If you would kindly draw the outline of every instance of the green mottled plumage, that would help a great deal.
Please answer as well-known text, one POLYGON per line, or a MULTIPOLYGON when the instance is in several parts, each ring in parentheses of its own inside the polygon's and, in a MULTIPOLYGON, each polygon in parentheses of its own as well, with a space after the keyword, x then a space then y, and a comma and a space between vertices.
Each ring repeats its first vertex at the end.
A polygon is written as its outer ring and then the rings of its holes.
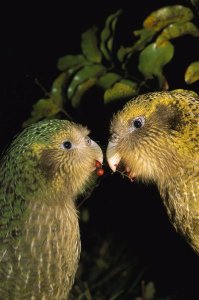
POLYGON ((182 90, 167 92, 159 92, 151 93, 139 96, 126 104, 124 108, 113 118, 111 129, 112 136, 107 151, 107 157, 110 165, 114 170, 114 164, 118 164, 121 159, 128 170, 129 177, 136 177, 146 182, 151 181, 157 184, 170 218, 176 229, 182 233, 197 253, 199 253, 199 99, 196 93, 182 90), (134 124, 134 120, 141 117, 144 122, 140 128, 135 128, 134 124))
POLYGON ((25 129, 13 142, 1 159, 0 168, 0 299, 34 299, 59 300, 67 298, 73 282, 78 263, 80 251, 80 244, 78 218, 74 201, 76 197, 87 189, 94 179, 95 160, 102 161, 102 152, 98 145, 87 137, 88 130, 80 125, 67 121, 51 120, 37 123, 25 129), (72 149, 64 149, 63 141, 71 141, 72 149))

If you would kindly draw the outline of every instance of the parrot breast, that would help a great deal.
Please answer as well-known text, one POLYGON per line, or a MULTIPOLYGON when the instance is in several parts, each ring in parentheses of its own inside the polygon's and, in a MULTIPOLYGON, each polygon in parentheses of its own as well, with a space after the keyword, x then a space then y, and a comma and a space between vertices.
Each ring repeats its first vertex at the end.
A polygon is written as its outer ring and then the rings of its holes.
POLYGON ((0 277, 0 293, 4 300, 9 293, 11 299, 33 299, 44 299, 48 300, 59 299, 66 299, 74 280, 74 275, 76 271, 78 264, 80 252, 80 241, 78 220, 76 210, 72 202, 69 204, 64 202, 49 206, 43 201, 42 206, 40 199, 34 202, 30 201, 23 222, 23 227, 22 236, 7 248, 7 250, 2 257, 2 262, 4 266, 1 270, 0 277), (9 287, 13 285, 13 290, 9 287))

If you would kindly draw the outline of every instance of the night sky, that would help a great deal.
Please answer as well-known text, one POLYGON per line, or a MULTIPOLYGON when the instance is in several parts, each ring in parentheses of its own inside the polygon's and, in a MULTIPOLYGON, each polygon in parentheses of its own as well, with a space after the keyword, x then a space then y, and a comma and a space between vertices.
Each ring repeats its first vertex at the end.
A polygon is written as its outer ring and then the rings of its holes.
MULTIPOLYGON (((53 80, 59 73, 56 67, 57 59, 63 55, 80 53, 80 47, 81 33, 93 25, 103 28, 106 17, 120 8, 124 9, 123 25, 126 30, 123 37, 127 43, 133 29, 141 28, 143 19, 152 11, 164 5, 177 4, 177 1, 140 1, 93 1, 71 2, 67 1, 61 4, 55 2, 44 7, 33 2, 20 5, 16 3, 2 9, 1 26, 0 82, 1 90, 0 124, 1 136, 0 146, 2 150, 12 138, 21 128, 23 121, 29 117, 32 105, 45 94, 35 82, 36 78, 49 92, 53 80)), ((94 192, 92 197, 88 201, 88 205, 93 213, 90 221, 91 225, 103 234, 107 232, 115 235, 117 240, 128 244, 133 255, 140 255, 151 267, 150 276, 165 295, 183 290, 186 295, 184 299, 199 299, 199 294, 195 296, 198 289, 198 279, 193 272, 199 270, 199 263, 198 258, 187 244, 175 231, 169 221, 156 188, 152 186, 145 186, 139 183, 131 183, 117 175, 112 176, 107 175, 102 180, 100 185, 94 192)), ((171 66, 173 70, 171 87, 178 88, 182 87, 183 79, 178 76, 182 67, 178 62, 179 56, 171 66)), ((182 49, 185 54, 187 45, 182 49)))

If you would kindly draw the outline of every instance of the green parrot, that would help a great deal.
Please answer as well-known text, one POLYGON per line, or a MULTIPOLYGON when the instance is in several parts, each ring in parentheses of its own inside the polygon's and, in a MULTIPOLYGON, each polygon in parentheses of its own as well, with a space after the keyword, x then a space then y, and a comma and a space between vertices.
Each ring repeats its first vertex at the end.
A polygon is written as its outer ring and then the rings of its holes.
POLYGON ((113 118, 111 125, 111 135, 107 149, 107 159, 110 166, 113 171, 122 168, 132 180, 136 178, 146 183, 151 182, 156 184, 161 195, 170 219, 177 231, 182 234, 195 251, 199 254, 199 145, 198 141, 199 135, 199 96, 195 93, 191 91, 181 90, 176 90, 165 92, 156 92, 140 95, 127 103, 122 110, 117 113, 113 118))
POLYGON ((80 254, 80 237, 78 219, 78 215, 75 204, 75 200, 79 194, 84 193, 94 182, 96 178, 96 162, 102 164, 103 156, 101 149, 95 142, 88 137, 89 132, 87 128, 75 123, 64 120, 47 120, 31 125, 23 130, 14 140, 2 156, 0 163, 0 299, 8 299, 12 300, 25 299, 59 300, 66 299, 73 284, 80 254))

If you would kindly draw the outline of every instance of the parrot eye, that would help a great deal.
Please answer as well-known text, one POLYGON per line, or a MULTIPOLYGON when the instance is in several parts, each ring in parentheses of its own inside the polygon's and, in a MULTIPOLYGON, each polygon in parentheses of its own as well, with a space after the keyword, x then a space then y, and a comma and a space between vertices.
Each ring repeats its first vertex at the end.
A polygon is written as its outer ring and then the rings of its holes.
POLYGON ((87 136, 85 138, 86 144, 90 146, 92 142, 91 138, 87 136))
POLYGON ((72 147, 72 145, 70 141, 64 141, 61 146, 63 149, 71 149, 72 147))
POLYGON ((144 117, 138 117, 134 119, 132 123, 133 127, 136 129, 138 129, 144 126, 145 122, 145 121, 144 117))

